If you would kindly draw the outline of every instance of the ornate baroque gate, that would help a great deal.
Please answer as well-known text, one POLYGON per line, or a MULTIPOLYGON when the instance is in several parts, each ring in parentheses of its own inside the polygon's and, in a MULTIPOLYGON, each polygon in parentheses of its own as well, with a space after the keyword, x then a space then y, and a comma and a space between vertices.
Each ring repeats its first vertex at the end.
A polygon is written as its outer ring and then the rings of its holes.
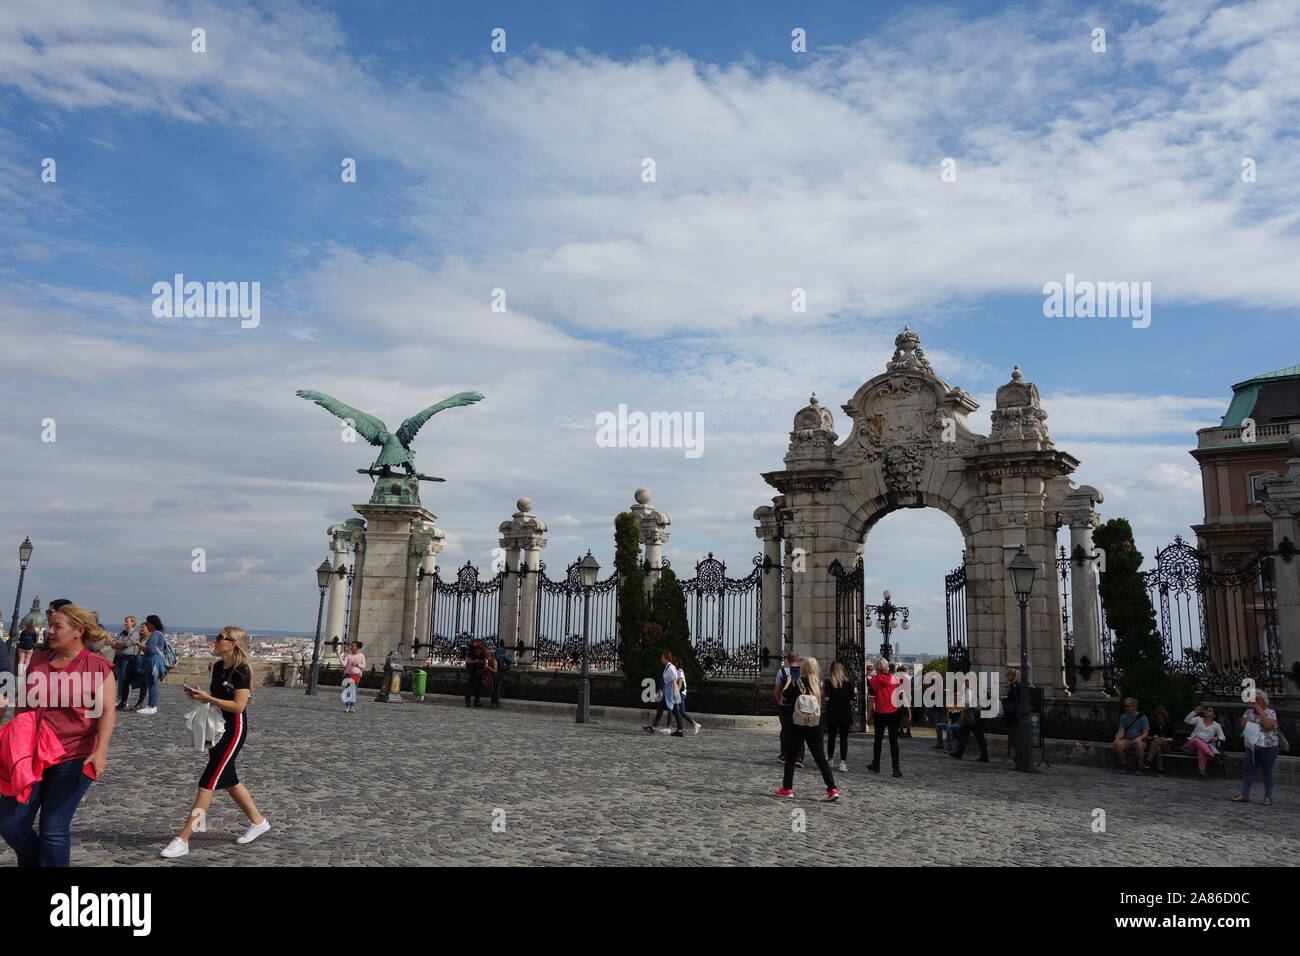
MULTIPOLYGON (((579 559, 568 565, 564 579, 556 581, 546 575, 543 561, 538 571, 536 646, 535 660, 540 667, 577 670, 580 666, 584 625, 584 597, 579 559)), ((588 638, 588 666, 591 671, 612 671, 618 668, 618 576, 616 572, 591 587, 589 617, 586 623, 588 638)))
POLYGON ((862 678, 865 672, 866 652, 864 576, 863 562, 860 555, 852 570, 845 570, 838 560, 833 560, 828 570, 835 582, 835 635, 836 657, 849 671, 854 682, 858 709, 856 723, 859 732, 866 732, 866 687, 862 678))
POLYGON ((948 663, 949 672, 968 671, 970 662, 966 620, 966 554, 963 550, 963 563, 945 576, 945 593, 948 663))

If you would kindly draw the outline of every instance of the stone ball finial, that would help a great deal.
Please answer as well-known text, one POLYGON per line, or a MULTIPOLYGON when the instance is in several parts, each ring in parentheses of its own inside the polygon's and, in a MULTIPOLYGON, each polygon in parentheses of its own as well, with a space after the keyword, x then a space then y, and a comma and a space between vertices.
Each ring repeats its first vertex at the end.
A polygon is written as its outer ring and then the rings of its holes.
POLYGON ((1018 382, 1022 382, 1024 379, 1023 373, 1018 365, 1013 367, 1012 380, 1018 382))
POLYGON ((812 406, 816 406, 820 404, 815 392, 814 390, 810 396, 809 404, 812 406))
POLYGON ((1288 446, 1291 457, 1296 458, 1300 458, 1300 433, 1298 433, 1289 437, 1288 446))
POLYGON ((522 497, 517 500, 517 508, 520 512, 524 513, 531 512, 534 503, 528 497, 522 497))
POLYGON ((634 496, 638 504, 644 505, 649 503, 651 499, 651 491, 647 488, 643 487, 636 490, 634 496))

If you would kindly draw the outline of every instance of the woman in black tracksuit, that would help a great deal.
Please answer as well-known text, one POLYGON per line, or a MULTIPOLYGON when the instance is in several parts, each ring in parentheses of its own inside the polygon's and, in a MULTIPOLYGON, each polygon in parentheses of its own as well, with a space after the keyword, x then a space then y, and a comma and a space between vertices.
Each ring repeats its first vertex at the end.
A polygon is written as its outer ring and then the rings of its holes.
POLYGON ((847 772, 847 741, 852 718, 852 703, 854 695, 854 684, 841 661, 831 663, 829 676, 824 683, 823 695, 825 702, 827 737, 827 759, 834 761, 837 734, 840 744, 840 772, 847 772))
POLYGON ((225 627, 212 645, 212 653, 221 659, 213 664, 210 691, 186 687, 186 694, 193 701, 212 704, 222 711, 225 724, 223 735, 210 751, 207 765, 203 771, 189 820, 181 832, 160 854, 165 858, 174 858, 189 853, 189 840, 195 830, 206 830, 206 815, 216 790, 225 789, 249 821, 249 826, 235 842, 242 845, 253 841, 270 829, 270 823, 259 813, 247 788, 239 782, 235 761, 247 738, 248 726, 246 710, 251 694, 252 675, 248 654, 247 633, 238 627, 225 627))

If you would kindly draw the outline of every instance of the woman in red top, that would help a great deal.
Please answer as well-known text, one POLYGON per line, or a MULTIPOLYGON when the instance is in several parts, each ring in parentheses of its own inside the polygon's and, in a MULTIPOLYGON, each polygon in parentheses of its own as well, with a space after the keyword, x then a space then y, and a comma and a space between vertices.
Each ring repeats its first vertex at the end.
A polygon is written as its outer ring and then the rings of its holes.
POLYGON ((891 673, 891 665, 885 658, 878 658, 875 663, 875 673, 868 682, 874 705, 874 743, 873 760, 867 769, 878 774, 884 731, 888 730, 891 757, 894 777, 901 777, 897 738, 903 713, 909 710, 905 697, 901 692, 902 678, 898 675, 891 673))
MULTIPOLYGON (((25 676, 25 698, 19 711, 36 710, 43 725, 53 731, 65 753, 59 762, 46 768, 26 803, 19 803, 16 797, 0 797, 0 834, 16 853, 18 866, 69 867, 72 817, 93 780, 98 779, 106 770, 109 745, 115 724, 116 690, 112 664, 88 645, 110 639, 90 611, 74 605, 66 605, 49 615, 48 650, 34 653, 25 676), (40 812, 39 834, 32 826, 40 812)), ((0 722, 8 702, 0 697, 0 722)))

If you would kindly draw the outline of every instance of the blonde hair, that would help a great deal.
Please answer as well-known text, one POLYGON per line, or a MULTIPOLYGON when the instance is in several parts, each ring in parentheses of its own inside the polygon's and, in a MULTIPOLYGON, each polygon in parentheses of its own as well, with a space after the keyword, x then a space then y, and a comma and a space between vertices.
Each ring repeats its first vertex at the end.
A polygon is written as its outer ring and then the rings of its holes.
POLYGON ((1007 675, 1008 682, 1014 682, 1018 680, 1019 676, 1019 672, 1017 668, 1008 668, 1007 675))
POLYGON ((843 686, 847 679, 847 675, 843 664, 838 659, 831 664, 829 672, 829 680, 832 686, 837 689, 843 686))
POLYGON ((809 693, 813 694, 820 703, 823 697, 820 675, 820 666, 815 657, 804 657, 801 661, 801 677, 807 685, 809 693))
POLYGON ((242 665, 248 666, 251 674, 251 667, 249 651, 248 636, 244 630, 236 626, 228 626, 219 631, 219 636, 233 640, 233 655, 234 661, 232 670, 242 665))
POLYGON ((83 607, 69 604, 61 607, 54 611, 51 617, 55 614, 61 614, 65 616, 73 627, 84 629, 81 639, 87 648, 95 652, 99 643, 110 640, 110 636, 99 624, 97 616, 92 612, 83 607))
POLYGON ((875 662, 875 668, 877 672, 886 674, 887 675, 892 672, 890 663, 885 657, 878 657, 875 662))
POLYGON ((1265 708, 1270 706, 1270 699, 1268 694, 1262 689, 1255 689, 1254 693, 1255 699, 1259 700, 1265 708))

